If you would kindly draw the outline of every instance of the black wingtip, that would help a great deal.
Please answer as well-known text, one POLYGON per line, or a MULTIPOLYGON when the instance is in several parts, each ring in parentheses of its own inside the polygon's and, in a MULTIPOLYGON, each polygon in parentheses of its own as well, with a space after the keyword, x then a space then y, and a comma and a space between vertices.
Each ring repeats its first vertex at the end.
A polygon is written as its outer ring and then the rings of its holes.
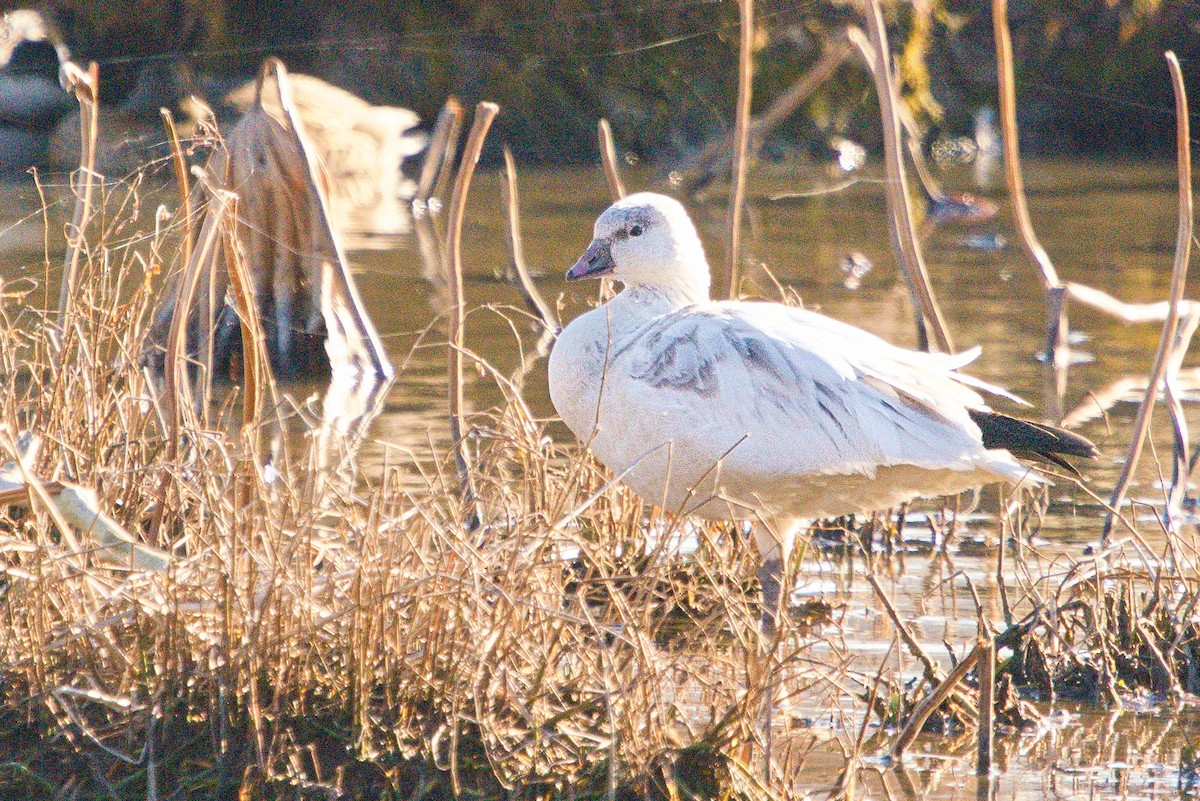
POLYGON ((1025 420, 990 411, 969 410, 970 417, 980 428, 984 447, 991 449, 1006 449, 1018 457, 1039 459, 1063 468, 1077 476, 1079 472, 1062 457, 1067 456, 1094 458, 1099 457, 1099 450, 1090 440, 1078 434, 1057 427, 1025 420))

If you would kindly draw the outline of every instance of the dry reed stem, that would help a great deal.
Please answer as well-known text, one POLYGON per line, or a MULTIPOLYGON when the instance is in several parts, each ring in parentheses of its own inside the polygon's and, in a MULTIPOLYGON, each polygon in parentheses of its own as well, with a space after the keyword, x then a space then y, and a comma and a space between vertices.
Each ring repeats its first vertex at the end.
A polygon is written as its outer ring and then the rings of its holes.
MULTIPOLYGON (((319 285, 326 290, 333 288, 334 292, 322 292, 320 311, 326 326, 326 354, 339 353, 347 363, 332 362, 331 367, 335 372, 351 368, 359 373, 373 372, 379 380, 390 380, 394 375, 394 370, 350 273, 342 242, 333 224, 327 189, 328 180, 320 165, 320 160, 304 129, 300 113, 294 100, 286 68, 280 59, 271 58, 264 64, 263 75, 269 70, 274 73, 280 104, 301 157, 312 219, 312 229, 309 234, 321 257, 319 285)), ((268 387, 273 387, 269 359, 263 367, 268 387)))
POLYGON ((520 204, 515 161, 509 148, 506 144, 503 149, 505 168, 504 196, 509 225, 507 231, 513 262, 523 294, 530 305, 537 313, 548 331, 557 334, 562 327, 553 308, 546 302, 537 288, 530 273, 525 259, 520 224, 520 204))
POLYGON ((902 620, 894 605, 873 574, 869 572, 864 576, 871 586, 896 630, 899 637, 909 651, 922 665, 925 679, 933 686, 942 680, 942 672, 916 640, 902 620))
POLYGON ((620 175, 616 150, 611 127, 607 119, 601 118, 597 125, 602 166, 609 189, 611 198, 614 202, 626 196, 626 191, 620 175))
POLYGON ((427 148, 413 202, 425 204, 432 197, 436 187, 441 187, 443 183, 442 174, 447 170, 452 168, 452 161, 463 116, 462 104, 453 95, 446 101, 439 114, 427 148))
POLYGON ((461 105, 456 102, 452 107, 448 100, 446 108, 450 109, 449 124, 442 156, 442 162, 437 172, 437 177, 431 198, 440 203, 454 174, 454 164, 457 153, 465 112, 461 105))
POLYGON ((60 288, 58 316, 62 321, 67 315, 78 274, 81 249, 84 242, 85 230, 92 215, 95 187, 97 175, 95 171, 97 147, 98 105, 98 65, 94 62, 90 64, 86 73, 71 62, 66 62, 62 68, 67 82, 79 102, 82 149, 78 180, 82 181, 82 189, 76 188, 76 202, 72 220, 68 228, 67 245, 60 288))
POLYGON ((740 16, 738 63, 738 89, 735 113, 733 148, 731 162, 731 182, 726 243, 728 256, 729 282, 727 297, 736 300, 740 295, 739 279, 741 252, 741 229, 747 172, 747 148, 750 131, 750 111, 753 76, 754 0, 738 0, 740 16))
POLYGON ((861 52, 873 76, 880 108, 884 141, 889 213, 889 228, 894 249, 914 300, 914 308, 921 347, 928 350, 929 345, 926 324, 932 329, 933 344, 944 352, 952 353, 954 349, 944 317, 934 297, 927 269, 918 244, 900 141, 901 134, 891 61, 879 0, 869 0, 867 11, 868 40, 864 41, 862 32, 852 28, 848 30, 848 36, 861 52))
POLYGON ((1164 395, 1172 425, 1173 441, 1172 477, 1170 493, 1168 499, 1168 517, 1172 519, 1180 510, 1189 488, 1192 470, 1192 466, 1188 451, 1190 439, 1189 428, 1182 403, 1183 393, 1180 378, 1182 363, 1187 354, 1188 348, 1200 323, 1200 308, 1192 304, 1183 304, 1185 308, 1176 327, 1176 335, 1172 344, 1166 372, 1163 379, 1164 395))
POLYGON ((163 107, 160 111, 168 138, 174 171, 180 199, 179 213, 184 225, 184 233, 181 243, 180 262, 184 264, 189 263, 194 242, 194 220, 191 202, 191 189, 187 165, 174 119, 171 110, 163 107))
MULTIPOLYGON (((1012 41, 1007 19, 1007 0, 994 0, 992 5, 994 34, 996 46, 1000 115, 1006 181, 1015 222, 1023 247, 1039 269, 1043 287, 1048 290, 1061 284, 1047 252, 1038 239, 1034 231, 1028 209, 1020 162, 1019 137, 1016 121, 1016 100, 1012 41)), ((1053 348, 1060 343, 1050 343, 1053 348)))
POLYGON ((1137 468, 1156 398, 1170 361, 1178 322, 1180 304, 1183 299, 1193 228, 1193 208, 1191 180, 1190 130, 1186 92, 1178 62, 1174 53, 1167 51, 1166 58, 1174 92, 1177 127, 1178 210, 1177 238, 1169 299, 1169 311, 1163 327, 1145 395, 1138 409, 1125 461, 1109 502, 1110 512, 1106 517, 1102 533, 1102 543, 1107 543, 1115 523, 1115 517, 1112 510, 1119 510, 1124 503, 1126 493, 1134 472, 1137 468))
POLYGON ((914 710, 894 743, 891 753, 891 759, 897 762, 902 761, 906 750, 915 740, 928 718, 956 689, 979 660, 986 649, 986 642, 980 638, 970 653, 962 659, 946 677, 914 710))
POLYGON ((464 404, 463 389, 463 327, 465 308, 462 271, 461 236, 467 198, 473 173, 490 126, 500 108, 494 103, 482 102, 477 105, 473 122, 459 167, 449 207, 445 250, 448 262, 450 295, 448 329, 447 364, 451 438, 465 505, 471 511, 467 519, 467 528, 472 531, 482 522, 467 447, 463 440, 462 421, 464 404))
MULTIPOLYGON (((243 354, 243 408, 242 431, 244 435, 261 421, 263 403, 264 387, 271 381, 270 358, 267 350, 254 290, 254 279, 241 255, 234 228, 223 226, 222 242, 231 290, 240 323, 243 354)), ((231 219, 237 219, 237 197, 235 193, 211 187, 210 192, 220 203, 229 205, 231 219)))
MULTIPOLYGON (((198 243, 184 269, 179 285, 179 292, 171 320, 164 359, 164 401, 168 409, 168 416, 173 434, 168 440, 168 462, 174 462, 176 457, 183 410, 191 407, 192 396, 189 389, 187 347, 187 325, 200 277, 207 271, 211 271, 216 257, 219 236, 224 225, 229 206, 223 197, 214 197, 216 204, 210 207, 200 231, 198 243)), ((195 170, 198 176, 205 174, 198 166, 195 170)))
POLYGON ((996 657, 994 639, 981 633, 978 679, 978 721, 976 767, 976 775, 988 775, 992 769, 995 716, 995 703, 996 657))

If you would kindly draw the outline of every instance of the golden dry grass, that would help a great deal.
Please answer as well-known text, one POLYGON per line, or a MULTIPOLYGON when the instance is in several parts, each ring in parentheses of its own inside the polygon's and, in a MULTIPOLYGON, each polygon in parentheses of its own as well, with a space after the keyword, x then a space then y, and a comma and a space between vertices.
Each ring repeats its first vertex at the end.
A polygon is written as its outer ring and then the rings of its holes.
MULTIPOLYGON (((171 226, 140 204, 146 189, 135 180, 106 188, 82 253, 77 290, 64 321, 44 311, 44 287, 9 285, 0 302, 0 448, 11 457, 19 432, 34 431, 44 439, 35 474, 96 488, 103 508, 146 543, 173 554, 167 572, 133 571, 90 552, 86 536, 62 530, 38 500, 6 508, 0 518, 0 790, 19 796, 51 798, 281 797, 441 798, 453 795, 624 798, 790 797, 806 789, 787 781, 761 786, 759 712, 764 694, 849 721, 836 739, 856 754, 854 728, 866 717, 900 725, 927 691, 850 661, 837 622, 817 603, 763 650, 757 626, 757 557, 740 528, 718 525, 694 528, 643 505, 576 448, 555 444, 510 383, 496 379, 506 401, 473 419, 468 435, 484 526, 471 532, 449 453, 431 453, 420 486, 398 473, 319 472, 329 459, 286 394, 257 426, 243 432, 236 388, 209 409, 186 407, 175 448, 160 380, 140 363, 147 329, 173 251, 171 226), (685 537, 694 537, 695 551, 677 553, 685 537)), ((1013 620, 998 638, 1012 650, 999 670, 1014 687, 1062 693, 1083 678, 1106 704, 1137 690, 1185 699, 1200 688, 1195 542, 1170 535, 1159 555, 1128 538, 1083 561, 1019 559, 1012 571, 1013 620)), ((960 734, 972 725, 970 679, 945 709, 944 727, 960 734)), ((777 769, 789 777, 803 760, 804 742, 793 738, 777 769)), ((848 536, 838 541, 849 576, 864 569, 848 536)), ((1025 528, 1011 533, 1024 543, 1039 520, 1028 508, 1025 528)), ((874 751, 890 732, 859 743, 874 751)))

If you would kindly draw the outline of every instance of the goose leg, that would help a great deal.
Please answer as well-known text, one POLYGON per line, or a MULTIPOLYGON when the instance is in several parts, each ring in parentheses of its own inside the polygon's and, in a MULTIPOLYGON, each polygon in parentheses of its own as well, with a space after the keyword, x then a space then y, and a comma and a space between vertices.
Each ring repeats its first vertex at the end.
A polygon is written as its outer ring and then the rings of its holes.
POLYGON ((768 644, 774 642, 778 616, 781 611, 786 615, 786 607, 780 610, 780 599, 784 568, 784 563, 781 557, 772 557, 765 560, 756 573, 761 585, 762 601, 760 625, 762 638, 758 656, 764 663, 764 669, 760 675, 769 684, 763 691, 758 722, 763 744, 763 776, 766 786, 770 787, 773 744, 773 720, 776 690, 770 667, 772 654, 768 644))
POLYGON ((762 598, 761 619, 760 624, 762 633, 765 638, 771 638, 775 634, 780 605, 781 586, 783 579, 783 561, 781 557, 773 557, 765 559, 756 573, 761 585, 762 598))
POLYGON ((796 536, 804 527, 805 521, 793 518, 774 518, 754 524, 755 541, 764 562, 757 572, 762 592, 761 631, 767 640, 775 635, 779 614, 786 614, 788 593, 783 592, 786 568, 796 536))
POLYGON ((786 569, 796 535, 804 526, 804 521, 790 518, 776 518, 754 526, 756 542, 764 561, 757 572, 762 594, 761 620, 762 646, 760 656, 767 668, 764 672, 764 679, 769 682, 763 693, 759 724, 763 739, 764 753, 763 769, 765 782, 769 787, 771 780, 773 724, 776 691, 773 671, 769 669, 773 654, 767 646, 774 641, 779 616, 788 614, 787 594, 783 590, 785 584, 790 589, 786 569))

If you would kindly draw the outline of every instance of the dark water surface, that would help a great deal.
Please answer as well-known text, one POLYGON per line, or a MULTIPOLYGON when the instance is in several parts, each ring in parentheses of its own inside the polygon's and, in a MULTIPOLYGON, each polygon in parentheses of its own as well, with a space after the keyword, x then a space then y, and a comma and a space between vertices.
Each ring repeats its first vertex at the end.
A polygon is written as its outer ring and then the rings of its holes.
MULTIPOLYGON (((841 191, 770 200, 781 193, 812 193, 845 180, 816 167, 777 168, 752 182, 744 243, 748 275, 763 298, 779 299, 781 286, 810 306, 905 346, 917 342, 907 293, 891 256, 882 184, 869 178, 841 191), (846 288, 842 261, 855 252, 874 264, 857 289, 846 288)), ((1176 231, 1175 167, 1168 163, 1029 162, 1025 167, 1033 223, 1062 276, 1136 303, 1163 300, 1167 295, 1176 231)), ((378 249, 352 249, 349 256, 364 300, 399 373, 359 459, 367 472, 402 465, 420 487, 419 469, 441 458, 448 444, 444 337, 438 324, 446 303, 443 279, 421 254, 430 244, 414 232, 378 249)), ((1035 358, 1044 345, 1046 310, 1040 282, 1003 213, 990 223, 932 229, 924 239, 926 260, 958 349, 981 345, 984 352, 968 372, 1009 388, 1033 403, 1023 414, 1037 418, 1047 414, 1046 368, 1035 358)), ((1147 709, 1116 717, 1081 709, 1059 710, 1054 725, 1035 734, 1008 737, 999 746, 999 798, 1147 798, 1176 796, 1181 748, 1200 741, 1200 720, 1147 709)), ((553 418, 546 390, 545 361, 532 358, 542 329, 528 313, 512 278, 499 175, 484 170, 474 180, 463 238, 468 313, 467 346, 506 376, 528 361, 524 394, 536 416, 553 418)), ((964 591, 970 580, 990 614, 996 612, 995 554, 997 490, 983 490, 978 513, 960 519, 960 545, 945 556, 932 556, 919 543, 932 537, 918 515, 910 524, 911 552, 893 561, 881 579, 929 652, 946 657, 945 640, 960 654, 975 635, 976 611, 964 591)), ((564 286, 562 275, 588 245, 593 220, 609 200, 599 169, 574 172, 523 172, 520 177, 525 252, 542 291, 569 321, 596 298, 596 284, 564 286)), ((1074 306, 1070 320, 1081 362, 1072 367, 1062 408, 1071 410, 1119 379, 1128 378, 1135 389, 1150 369, 1161 323, 1129 325, 1074 306)), ((890 647, 893 635, 868 586, 843 562, 815 549, 797 587, 801 597, 837 597, 844 629, 842 648, 870 665, 890 647)), ((967 798, 977 793, 967 745, 932 738, 903 779, 890 774, 867 787, 873 797, 967 798)), ((38 194, 24 187, 4 191, 0 225, 5 280, 44 276, 38 194)), ((1063 483, 1051 491, 1051 507, 1041 534, 1048 561, 1058 552, 1077 557, 1100 535, 1101 507, 1082 489, 1063 483)), ((1099 444, 1104 456, 1083 471, 1094 493, 1107 499, 1126 447, 1135 406, 1125 401, 1085 423, 1080 430, 1099 444)), ((825 787, 842 764, 840 746, 854 740, 849 722, 800 707, 793 714, 814 724, 798 738, 813 748, 809 769, 816 787, 825 787)), ((716 291, 725 291, 724 196, 688 204, 708 249, 716 291)), ((1147 454, 1130 495, 1144 506, 1150 545, 1155 545, 1153 516, 1163 499, 1153 454, 1147 454)), ((478 412, 497 405, 503 398, 492 378, 468 369, 468 405, 478 412)), ((633 172, 625 176, 629 189, 672 192, 669 178, 633 172)), ((1157 453, 1170 453, 1164 414, 1154 426, 1157 453)), ((570 436, 555 423, 554 436, 570 436)), ((1195 426, 1197 408, 1186 406, 1195 426)), ((1001 410, 1021 411, 997 400, 1001 410)), ((1005 207, 1001 192, 990 195, 1005 207)))

